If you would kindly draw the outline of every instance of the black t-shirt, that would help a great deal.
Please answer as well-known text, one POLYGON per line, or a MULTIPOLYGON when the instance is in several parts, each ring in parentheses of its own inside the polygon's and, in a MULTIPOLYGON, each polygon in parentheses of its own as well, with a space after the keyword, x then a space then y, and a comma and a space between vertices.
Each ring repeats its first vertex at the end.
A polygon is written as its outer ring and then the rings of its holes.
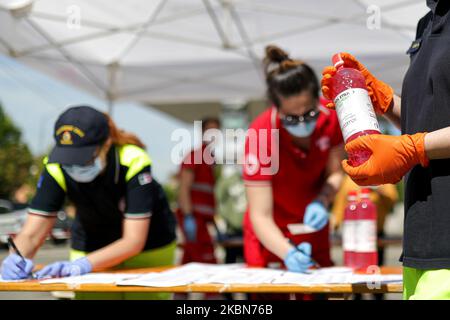
MULTIPOLYGON (((411 58, 410 66, 403 83, 402 96, 402 132, 408 134, 413 134, 419 132, 429 132, 450 126, 450 3, 446 1, 440 1, 434 13, 429 13, 419 22, 417 38, 408 52, 411 58)), ((426 168, 415 166, 405 178, 405 222, 404 227, 403 262, 405 266, 421 269, 433 269, 450 268, 450 159, 430 160, 430 165, 426 168)))
POLYGON ((146 152, 136 146, 126 146, 127 156, 129 164, 125 165, 119 161, 121 147, 112 146, 107 157, 107 166, 104 172, 93 181, 89 183, 79 183, 75 181, 62 169, 65 183, 64 189, 50 173, 48 167, 45 168, 38 184, 37 192, 31 203, 29 213, 47 216, 53 216, 61 209, 67 196, 76 208, 76 215, 72 228, 72 249, 91 252, 103 247, 121 238, 123 219, 151 219, 145 250, 156 248, 169 244, 175 239, 175 217, 170 209, 164 192, 161 186, 151 175, 151 169, 146 152))

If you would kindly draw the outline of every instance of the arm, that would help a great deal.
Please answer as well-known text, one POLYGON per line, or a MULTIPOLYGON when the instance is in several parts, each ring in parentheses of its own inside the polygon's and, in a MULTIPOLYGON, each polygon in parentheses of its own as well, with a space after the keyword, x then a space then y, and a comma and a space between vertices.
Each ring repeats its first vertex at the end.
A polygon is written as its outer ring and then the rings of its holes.
POLYGON ((425 145, 425 149, 427 156, 430 160, 433 159, 446 159, 450 158, 450 127, 445 127, 447 128, 440 129, 429 133, 425 135, 424 141, 425 145))
POLYGON ((317 198, 321 202, 328 208, 330 207, 341 184, 343 179, 343 172, 341 168, 341 161, 345 158, 345 154, 343 144, 336 146, 331 149, 326 169, 326 181, 324 185, 317 198))
POLYGON ((395 95, 394 94, 391 104, 388 109, 384 115, 385 117, 399 129, 401 129, 401 99, 399 96, 395 95))
POLYGON ((446 127, 429 133, 418 133, 411 135, 406 134, 401 136, 371 135, 361 137, 350 142, 346 146, 347 152, 356 152, 362 150, 369 150, 373 153, 368 160, 359 166, 355 167, 351 167, 346 161, 342 162, 344 169, 357 184, 362 185, 376 185, 388 183, 397 183, 409 171, 417 165, 428 167, 429 160, 438 159, 450 159, 450 127, 446 127))
POLYGON ((140 253, 143 249, 145 245, 148 233, 150 222, 150 218, 145 219, 124 219, 123 226, 123 233, 122 238, 106 246, 87 255, 87 258, 91 264, 93 270, 98 270, 113 267, 127 259, 140 253))
POLYGON ((193 171, 190 169, 182 169, 180 175, 180 182, 179 195, 178 200, 181 211, 185 214, 192 213, 193 207, 192 209, 191 195, 190 197, 191 188, 193 184, 195 176, 193 171))
POLYGON ((272 186, 247 186, 246 190, 250 212, 250 219, 256 235, 263 246, 283 260, 287 253, 292 247, 285 238, 281 231, 274 222, 273 215, 273 205, 272 186))
POLYGON ((24 257, 32 259, 40 247, 44 242, 47 236, 50 232, 56 220, 56 217, 45 217, 32 214, 29 214, 24 225, 18 235, 14 239, 15 244, 24 257))

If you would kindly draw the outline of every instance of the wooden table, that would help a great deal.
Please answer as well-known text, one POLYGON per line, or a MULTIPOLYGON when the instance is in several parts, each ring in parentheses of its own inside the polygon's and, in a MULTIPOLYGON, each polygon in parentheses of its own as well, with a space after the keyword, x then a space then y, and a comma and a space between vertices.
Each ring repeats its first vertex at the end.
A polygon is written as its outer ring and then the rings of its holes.
MULTIPOLYGON (((385 236, 377 239, 377 246, 380 248, 385 248, 391 246, 402 246, 402 236, 385 236)), ((219 241, 216 243, 226 249, 227 248, 243 248, 243 241, 242 237, 234 237, 232 238, 226 239, 222 241, 219 241)), ((342 246, 342 238, 339 236, 333 236, 329 239, 332 246, 342 246)), ((182 246, 182 244, 179 245, 182 246)))
MULTIPOLYGON (((402 285, 393 283, 389 284, 383 284, 379 288, 371 289, 365 284, 331 284, 308 286, 287 284, 263 284, 259 285, 237 284, 228 285, 218 284, 194 284, 182 286, 160 288, 150 287, 128 286, 117 286, 113 284, 85 284, 81 285, 55 284, 40 284, 38 280, 29 280, 22 282, 0 282, 0 291, 37 291, 43 292, 60 291, 83 292, 160 292, 183 293, 197 292, 204 293, 319 293, 333 295, 347 295, 355 293, 402 293, 402 285)), ((116 270, 110 272, 131 273, 137 273, 160 272, 169 268, 146 268, 144 269, 116 270)), ((401 267, 381 267, 381 273, 386 274, 401 274, 401 267)))

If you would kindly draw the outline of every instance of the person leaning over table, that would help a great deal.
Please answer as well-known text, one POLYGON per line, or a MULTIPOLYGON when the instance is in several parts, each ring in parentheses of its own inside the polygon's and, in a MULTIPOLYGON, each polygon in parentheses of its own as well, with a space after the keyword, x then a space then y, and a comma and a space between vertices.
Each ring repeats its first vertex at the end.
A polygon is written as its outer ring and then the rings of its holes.
POLYGON ((275 46, 267 46, 266 51, 265 64, 268 95, 273 105, 257 117, 250 126, 246 141, 243 176, 247 194, 248 206, 243 222, 244 238, 244 253, 247 264, 251 266, 265 267, 277 264, 295 272, 304 272, 312 265, 311 256, 322 266, 331 266, 328 220, 329 220, 329 209, 343 176, 339 163, 343 157, 342 137, 335 111, 326 109, 319 98, 319 83, 312 69, 304 62, 290 58, 287 53, 275 46), (290 232, 289 226, 298 224, 304 224, 314 229, 311 233, 297 235, 290 232), (299 252, 287 239, 295 243, 303 253, 299 252))
MULTIPOLYGON (((371 135, 361 137, 346 145, 347 151, 366 150, 373 152, 371 156, 365 163, 353 168, 344 160, 342 164, 344 169, 358 185, 378 185, 388 183, 397 183, 405 175, 405 214, 402 261, 403 267, 404 299, 450 299, 450 100, 450 1, 428 0, 427 4, 431 11, 419 21, 416 38, 408 51, 411 59, 409 68, 404 78, 401 98, 395 95, 391 87, 373 76, 358 60, 348 53, 341 54, 346 66, 357 68, 363 73, 376 111, 400 126, 403 136, 371 135)), ((326 67, 323 73, 322 90, 326 97, 329 93, 330 78, 336 71, 334 67, 326 67)))
MULTIPOLYGON (((137 268, 173 265, 175 249, 175 219, 162 188, 151 174, 151 161, 141 141, 134 135, 118 129, 108 115, 86 106, 78 106, 67 109, 56 121, 54 135, 56 145, 45 162, 45 166, 37 186, 37 192, 31 203, 27 219, 22 229, 14 240, 19 250, 26 258, 26 265, 21 265, 21 259, 13 252, 2 262, 2 278, 12 280, 28 278, 33 267, 32 259, 45 240, 56 219, 56 214, 62 207, 67 197, 75 206, 76 214, 71 231, 72 237, 71 242, 70 261, 59 261, 48 265, 36 273, 39 278, 81 275, 97 270, 114 267, 127 268, 137 268)), ((168 294, 126 294, 80 295, 76 297, 119 299, 124 298, 168 298, 168 294)))

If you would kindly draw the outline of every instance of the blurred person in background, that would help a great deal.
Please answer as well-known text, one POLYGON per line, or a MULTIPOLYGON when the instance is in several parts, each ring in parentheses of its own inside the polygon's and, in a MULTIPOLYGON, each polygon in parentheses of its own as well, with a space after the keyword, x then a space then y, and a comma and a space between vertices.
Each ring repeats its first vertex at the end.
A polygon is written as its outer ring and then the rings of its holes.
POLYGON ((216 179, 215 174, 215 167, 213 151, 205 136, 208 130, 220 130, 220 121, 215 118, 206 118, 202 120, 202 146, 188 153, 181 164, 179 175, 179 188, 177 216, 180 228, 184 238, 182 262, 183 264, 191 262, 217 263, 214 251, 214 241, 208 229, 208 225, 214 226, 214 219, 216 212, 216 208, 214 192, 215 183, 216 179))
MULTIPOLYGON (((24 262, 17 254, 12 253, 3 261, 1 270, 3 279, 15 280, 29 278, 33 267, 33 258, 55 223, 57 213, 68 199, 76 208, 75 219, 72 226, 70 261, 59 261, 46 266, 35 274, 39 278, 73 276, 108 268, 140 268, 173 265, 176 245, 175 240, 175 219, 160 185, 153 177, 151 171, 151 161, 141 141, 135 135, 119 130, 109 116, 90 107, 81 106, 70 108, 61 115, 56 122, 54 135, 56 145, 45 162, 45 166, 37 186, 37 191, 31 203, 27 219, 22 229, 14 240, 19 250, 25 258, 24 262)), ((165 299, 171 296, 167 294, 103 293, 77 293, 77 298, 108 299, 165 299)))
POLYGON ((268 95, 273 105, 257 117, 250 126, 245 148, 244 180, 246 188, 248 207, 244 219, 244 252, 247 265, 262 267, 273 266, 284 267, 293 272, 304 272, 312 265, 311 256, 323 267, 331 266, 329 234, 329 210, 342 179, 340 162, 343 157, 342 137, 336 113, 323 107, 323 103, 319 98, 319 82, 311 67, 302 61, 293 59, 281 49, 275 46, 267 46, 264 61, 268 95), (289 230, 290 225, 302 224, 314 232, 295 234, 289 230), (257 133, 253 137, 249 134, 252 130, 257 133))

